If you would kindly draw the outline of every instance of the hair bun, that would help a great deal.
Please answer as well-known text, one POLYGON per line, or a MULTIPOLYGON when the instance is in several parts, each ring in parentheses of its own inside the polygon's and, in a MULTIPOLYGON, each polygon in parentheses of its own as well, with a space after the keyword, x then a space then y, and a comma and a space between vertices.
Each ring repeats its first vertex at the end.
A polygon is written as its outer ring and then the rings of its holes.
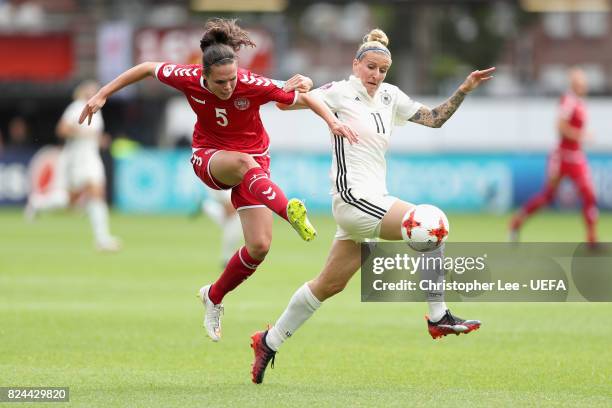
POLYGON ((380 29, 377 28, 372 30, 365 37, 364 35, 363 41, 364 43, 369 42, 378 42, 387 47, 389 43, 389 40, 386 34, 380 29))
POLYGON ((204 34, 200 42, 200 47, 202 51, 211 46, 220 44, 230 46, 236 53, 242 46, 249 46, 254 47, 255 43, 249 38, 248 33, 238 26, 235 19, 230 20, 218 18, 211 18, 206 23, 204 27, 204 34))

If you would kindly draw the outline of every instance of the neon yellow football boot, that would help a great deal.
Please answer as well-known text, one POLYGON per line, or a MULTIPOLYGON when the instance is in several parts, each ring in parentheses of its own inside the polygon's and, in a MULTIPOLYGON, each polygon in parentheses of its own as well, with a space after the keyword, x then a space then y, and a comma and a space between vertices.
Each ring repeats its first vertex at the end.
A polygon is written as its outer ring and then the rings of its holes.
POLYGON ((308 219, 306 207, 303 202, 298 199, 293 198, 288 201, 287 208, 287 216, 290 223, 302 239, 308 242, 314 240, 317 234, 317 232, 308 219))

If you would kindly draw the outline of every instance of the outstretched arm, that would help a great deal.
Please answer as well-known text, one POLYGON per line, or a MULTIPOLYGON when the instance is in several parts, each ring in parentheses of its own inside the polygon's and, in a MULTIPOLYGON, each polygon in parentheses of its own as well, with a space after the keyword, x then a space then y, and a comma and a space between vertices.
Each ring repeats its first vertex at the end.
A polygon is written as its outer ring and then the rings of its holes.
POLYGON ((92 116, 104 106, 106 99, 121 89, 133 83, 141 80, 149 76, 155 75, 155 70, 159 62, 144 62, 124 72, 114 79, 109 83, 101 88, 87 103, 83 109, 79 119, 79 124, 82 124, 87 117, 89 126, 91 123, 92 116))
POLYGON ((441 104, 433 109, 423 105, 409 120, 415 123, 434 128, 439 128, 452 116, 461 104, 467 94, 484 82, 489 80, 494 77, 491 75, 495 69, 495 67, 484 70, 473 71, 459 87, 451 97, 441 104))
POLYGON ((335 135, 340 135, 348 139, 349 143, 353 144, 358 142, 358 135, 351 127, 338 120, 327 106, 317 98, 307 93, 300 93, 296 102, 296 105, 306 106, 323 119, 327 124, 331 131, 335 135))
MULTIPOLYGON (((296 74, 285 82, 283 89, 287 92, 294 90, 301 93, 306 93, 312 89, 313 84, 312 80, 308 77, 304 76, 300 74, 296 74)), ((279 103, 276 103, 277 108, 281 110, 290 110, 307 109, 308 106, 300 104, 298 100, 295 104, 291 105, 287 105, 279 103)))
POLYGON ((300 74, 296 74, 285 82, 283 89, 287 92, 294 90, 296 90, 301 93, 305 93, 311 90, 313 86, 313 81, 308 77, 304 76, 300 74))

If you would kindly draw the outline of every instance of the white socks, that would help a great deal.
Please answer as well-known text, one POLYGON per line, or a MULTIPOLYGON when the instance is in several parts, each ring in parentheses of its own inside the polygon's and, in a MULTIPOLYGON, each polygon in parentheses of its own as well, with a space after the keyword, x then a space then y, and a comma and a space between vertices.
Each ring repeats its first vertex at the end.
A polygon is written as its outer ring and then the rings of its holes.
POLYGON ((202 202, 201 207, 202 211, 218 225, 222 227, 225 221, 225 211, 222 204, 221 204, 215 200, 211 199, 207 199, 202 202))
MULTIPOLYGON (((314 296, 307 283, 304 283, 294 294, 287 307, 273 327, 269 329, 266 338, 266 343, 271 349, 276 351, 285 340, 289 337, 310 318, 322 303, 314 296)), ((430 259, 420 271, 422 280, 426 280, 438 283, 444 281, 443 256, 443 246, 436 250, 425 254, 425 260, 430 259)), ((429 319, 434 322, 440 320, 444 315, 447 309, 444 299, 444 290, 427 292, 427 300, 429 308, 429 319)))
MULTIPOLYGON (((421 279, 435 283, 441 283, 444 279, 444 274, 443 263, 444 259, 443 254, 444 244, 441 247, 433 251, 424 254, 425 267, 420 270, 421 279)), ((447 309, 444 299, 444 290, 432 290, 427 292, 426 297, 428 303, 429 313, 429 320, 433 322, 439 321, 444 315, 447 309)))
POLYGON ((240 218, 238 214, 234 213, 231 217, 226 217, 222 226, 221 253, 222 261, 227 264, 236 251, 243 236, 240 218))
POLYGON ((224 206, 216 200, 211 199, 207 199, 202 202, 202 211, 218 225, 222 229, 221 250, 221 255, 222 261, 225 265, 229 261, 236 251, 242 236, 242 227, 239 216, 236 212, 230 216, 227 215, 224 206))
POLYGON ((112 239, 109 229, 109 217, 107 204, 104 200, 98 199, 91 199, 87 204, 86 208, 91 224, 95 240, 97 244, 104 244, 112 239))
POLYGON ((267 345, 273 350, 277 351, 281 344, 309 319, 322 303, 312 293, 307 282, 294 293, 287 307, 273 327, 269 329, 266 339, 267 345))

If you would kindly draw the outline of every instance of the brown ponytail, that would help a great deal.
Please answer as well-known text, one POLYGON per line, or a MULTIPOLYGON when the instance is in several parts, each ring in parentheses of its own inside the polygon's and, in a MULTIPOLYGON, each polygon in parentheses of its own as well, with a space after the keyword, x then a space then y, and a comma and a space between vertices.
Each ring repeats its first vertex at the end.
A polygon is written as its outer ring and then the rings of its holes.
POLYGON ((200 47, 203 53, 202 64, 204 69, 204 73, 208 74, 213 65, 230 63, 236 60, 236 53, 241 47, 246 46, 255 47, 255 43, 249 38, 248 33, 238 26, 235 19, 230 20, 217 18, 208 19, 204 27, 205 31, 200 43, 200 47))

